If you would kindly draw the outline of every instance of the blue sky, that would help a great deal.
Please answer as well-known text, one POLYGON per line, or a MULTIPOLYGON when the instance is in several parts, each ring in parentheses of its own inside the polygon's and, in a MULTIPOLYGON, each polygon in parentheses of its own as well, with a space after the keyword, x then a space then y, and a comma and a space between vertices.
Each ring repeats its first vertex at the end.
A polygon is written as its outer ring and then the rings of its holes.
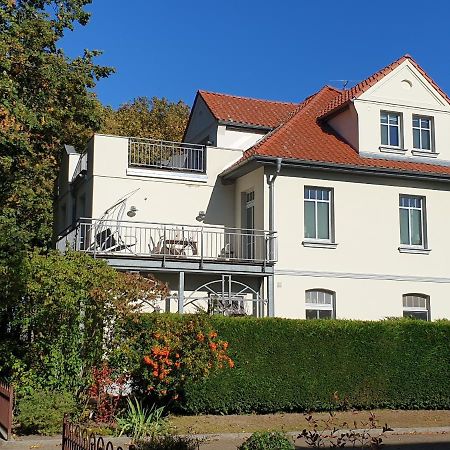
POLYGON ((449 0, 371 2, 343 0, 280 0, 276 1, 236 0, 221 1, 191 0, 95 0, 87 9, 92 12, 91 22, 85 27, 78 27, 64 38, 61 45, 70 56, 82 54, 84 48, 104 50, 104 54, 97 62, 116 67, 116 74, 98 84, 96 91, 101 101, 115 107, 138 96, 163 96, 173 101, 181 99, 191 105, 197 90, 201 89, 252 97, 291 101, 300 101, 326 83, 341 87, 340 79, 360 80, 406 53, 410 53, 446 92, 450 94, 450 4, 449 0))

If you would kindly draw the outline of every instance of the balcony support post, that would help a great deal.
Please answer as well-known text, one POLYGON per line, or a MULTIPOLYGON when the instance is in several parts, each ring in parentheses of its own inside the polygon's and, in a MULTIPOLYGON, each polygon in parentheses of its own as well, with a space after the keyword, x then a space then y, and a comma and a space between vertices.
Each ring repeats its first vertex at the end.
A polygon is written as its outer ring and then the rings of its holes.
POLYGON ((178 300, 178 313, 183 314, 184 310, 184 297, 185 277, 185 272, 180 270, 179 277, 178 300))
POLYGON ((267 278, 267 285, 268 305, 268 316, 270 317, 274 317, 274 275, 269 275, 267 278))

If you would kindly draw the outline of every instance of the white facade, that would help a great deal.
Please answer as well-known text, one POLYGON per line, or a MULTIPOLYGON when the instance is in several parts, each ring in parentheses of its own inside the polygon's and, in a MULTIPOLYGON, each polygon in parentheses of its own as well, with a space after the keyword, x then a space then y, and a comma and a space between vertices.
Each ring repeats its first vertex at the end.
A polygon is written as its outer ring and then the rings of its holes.
MULTIPOLYGON (((239 228, 240 245, 254 246, 252 256, 259 255, 258 242, 245 237, 245 229, 269 230, 271 213, 277 235, 277 263, 247 261, 245 266, 238 261, 236 243, 230 245, 227 237, 214 249, 215 265, 156 267, 145 266, 146 255, 127 249, 118 268, 153 273, 167 280, 174 292, 182 286, 182 292, 167 301, 166 308, 181 310, 179 296, 186 298, 200 286, 232 274, 236 282, 253 287, 253 294, 273 302, 273 310, 254 306, 253 313, 295 318, 316 314, 312 303, 318 294, 321 299, 316 309, 337 318, 375 320, 391 317, 400 317, 404 314, 403 295, 413 294, 426 300, 427 317, 432 320, 450 318, 450 242, 447 238, 450 219, 450 181, 399 176, 377 173, 367 174, 289 166, 282 161, 280 171, 273 181, 273 202, 270 195, 267 175, 274 175, 274 165, 248 162, 245 170, 224 178, 220 175, 241 158, 245 150, 251 147, 267 133, 255 128, 223 125, 216 120, 200 97, 193 111, 185 137, 186 142, 206 144, 206 166, 203 172, 196 172, 129 166, 129 138, 95 134, 87 149, 87 173, 72 182, 75 166, 73 153, 64 156, 60 179, 57 230, 58 234, 81 216, 100 219, 116 201, 132 191, 121 219, 131 222, 177 224, 200 228, 211 225, 223 230, 239 228), (305 191, 309 188, 323 189, 331 194, 325 201, 329 216, 328 239, 307 237, 305 210, 305 191), (402 196, 421 199, 419 213, 407 211, 410 235, 415 234, 413 221, 420 215, 421 244, 402 242, 401 232, 400 203, 402 196), (126 216, 132 206, 136 212, 132 219, 126 216), (232 251, 228 258, 223 257, 224 251, 232 251)), ((450 108, 448 100, 407 60, 350 103, 347 108, 330 117, 327 123, 359 153, 367 157, 450 165, 450 108), (383 145, 380 116, 386 111, 399 114, 399 146, 383 145), (426 150, 413 147, 413 115, 431 119, 431 148, 426 150)), ((205 240, 196 239, 196 246, 205 244, 205 240)))

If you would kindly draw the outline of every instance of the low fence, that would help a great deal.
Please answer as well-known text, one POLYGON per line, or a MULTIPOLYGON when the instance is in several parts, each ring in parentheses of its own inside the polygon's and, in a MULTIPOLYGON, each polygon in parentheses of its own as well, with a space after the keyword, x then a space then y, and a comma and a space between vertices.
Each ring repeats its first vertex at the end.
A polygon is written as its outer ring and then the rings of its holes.
POLYGON ((13 387, 6 383, 0 381, 0 436, 7 440, 11 438, 12 427, 13 419, 13 406, 14 394, 13 387))
MULTIPOLYGON (((90 433, 85 429, 70 422, 67 416, 65 416, 63 422, 62 446, 62 450, 125 450, 120 446, 115 447, 111 441, 105 441, 103 437, 94 435, 96 433, 90 433)), ((130 450, 132 450, 132 446, 129 446, 130 450)))

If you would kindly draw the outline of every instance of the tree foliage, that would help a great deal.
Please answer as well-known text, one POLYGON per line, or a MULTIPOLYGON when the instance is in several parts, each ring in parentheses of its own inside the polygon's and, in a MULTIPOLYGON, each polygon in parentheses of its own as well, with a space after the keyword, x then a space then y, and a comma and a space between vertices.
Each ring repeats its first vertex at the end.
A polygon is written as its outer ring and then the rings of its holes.
POLYGON ((154 303, 168 294, 166 286, 153 278, 145 278, 138 275, 118 272, 104 262, 76 252, 62 255, 55 251, 46 256, 36 252, 24 262, 22 269, 23 279, 23 289, 21 297, 12 304, 9 330, 1 336, 5 346, 3 356, 0 348, 0 356, 12 359, 1 363, 0 375, 8 375, 19 384, 22 390, 30 392, 35 389, 67 390, 73 393, 86 386, 86 378, 90 377, 92 367, 99 365, 108 355, 108 349, 114 349, 122 337, 121 326, 135 316, 143 306, 154 303))
POLYGON ((189 116, 189 108, 184 102, 180 101, 176 103, 168 101, 166 98, 160 98, 154 97, 150 99, 146 97, 138 97, 133 101, 122 105, 115 111, 110 107, 106 107, 103 112, 103 123, 100 130, 102 133, 126 136, 139 137, 143 137, 173 141, 181 141, 189 116))
POLYGON ((73 29, 75 22, 85 26, 90 16, 83 8, 90 0, 67 0, 63 2, 51 0, 0 1, 0 235, 7 231, 11 237, 1 243, 0 252, 13 253, 20 242, 24 247, 44 246, 50 241, 52 226, 52 192, 57 169, 58 154, 63 143, 71 142, 81 146, 90 131, 100 128, 101 109, 97 100, 91 90, 99 79, 109 76, 113 69, 97 65, 93 62, 99 52, 86 50, 84 55, 73 59, 66 56, 58 43, 66 31, 73 29))

